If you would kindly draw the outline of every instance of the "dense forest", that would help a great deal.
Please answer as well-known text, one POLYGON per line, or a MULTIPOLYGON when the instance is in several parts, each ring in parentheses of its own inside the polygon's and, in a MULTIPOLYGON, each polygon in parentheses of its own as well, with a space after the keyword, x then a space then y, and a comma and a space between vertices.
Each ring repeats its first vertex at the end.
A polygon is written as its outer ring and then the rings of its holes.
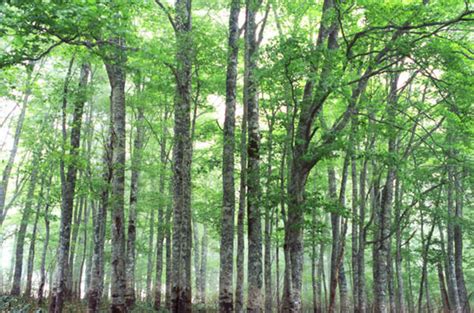
POLYGON ((367 312, 384 313, 439 312, 469 313, 474 305, 474 5, 468 0, 109 0, 32 1, 7 0, 0 3, 0 312, 367 312))

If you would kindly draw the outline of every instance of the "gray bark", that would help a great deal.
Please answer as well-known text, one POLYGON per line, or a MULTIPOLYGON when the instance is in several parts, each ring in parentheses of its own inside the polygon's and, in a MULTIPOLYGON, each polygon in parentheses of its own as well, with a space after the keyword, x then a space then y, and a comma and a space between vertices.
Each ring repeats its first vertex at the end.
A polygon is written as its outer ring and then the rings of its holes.
POLYGON ((235 133, 236 82, 237 78, 238 46, 239 28, 238 21, 240 10, 240 0, 232 0, 230 10, 228 48, 226 82, 226 105, 224 127, 223 168, 222 167, 223 187, 223 204, 221 222, 220 258, 219 285, 219 308, 220 312, 232 312, 234 307, 233 304, 233 293, 234 231, 235 199, 234 167, 235 133))
MULTIPOLYGON (((105 64, 111 89, 111 94, 110 98, 112 111, 111 110, 112 122, 112 174, 110 200, 110 207, 112 223, 111 238, 112 238, 111 253, 111 263, 112 267, 111 280, 111 301, 110 308, 112 312, 126 312, 125 297, 126 282, 125 265, 126 253, 125 248, 124 201, 125 175, 126 141, 126 131, 125 126, 126 122, 125 97, 125 82, 126 78, 125 69, 126 58, 125 51, 118 48, 114 48, 113 59, 113 63, 106 61, 105 64)), ((124 38, 113 38, 112 40, 119 46, 124 46, 124 38)))
POLYGON ((137 215, 136 211, 139 192, 140 170, 142 155, 142 151, 144 143, 144 110, 143 106, 139 104, 137 109, 136 126, 136 132, 133 147, 133 152, 131 168, 131 180, 130 193, 129 210, 128 225, 127 248, 126 275, 126 284, 125 299, 127 308, 132 308, 134 305, 136 300, 135 289, 135 284, 136 242, 136 221, 137 215))
POLYGON ((454 231, 454 249, 455 267, 456 279, 458 290, 460 304, 462 312, 466 313, 470 312, 469 300, 464 277, 463 266, 463 234, 462 229, 463 207, 463 198, 464 192, 462 184, 459 173, 455 173, 453 179, 454 179, 455 199, 455 210, 454 231))
POLYGON ((191 165, 192 145, 190 131, 192 59, 191 6, 191 0, 176 0, 175 7, 176 63, 176 89, 174 107, 175 122, 174 129, 173 172, 173 209, 172 264, 171 282, 172 286, 171 295, 171 312, 192 312, 191 263, 192 239, 191 229, 191 165))
POLYGON ((236 267, 237 271, 236 278, 235 301, 235 312, 242 313, 244 309, 244 296, 243 292, 244 284, 244 265, 245 253, 244 230, 244 225, 246 204, 245 202, 247 189, 247 153, 246 149, 247 141, 247 109, 244 104, 241 126, 241 135, 240 158, 240 175, 239 198, 239 204, 237 218, 237 248, 236 267))
POLYGON ((27 74, 25 89, 22 102, 22 106, 20 114, 17 123, 14 136, 13 141, 12 147, 10 151, 7 163, 3 171, 2 175, 2 179, 0 182, 0 227, 2 226, 6 216, 7 212, 5 205, 6 196, 8 189, 9 180, 14 163, 17 152, 27 108, 28 102, 32 92, 31 88, 32 82, 32 73, 34 69, 34 63, 29 63, 26 68, 27 74))
POLYGON ((34 263, 35 253, 35 247, 37 232, 37 226, 40 214, 40 211, 43 204, 42 201, 43 197, 43 193, 45 181, 42 178, 41 184, 40 191, 38 195, 35 217, 33 225, 33 229, 31 234, 31 238, 28 257, 27 264, 27 276, 25 290, 24 295, 27 299, 31 296, 32 280, 34 263))
MULTIPOLYGON (((112 175, 112 138, 110 135, 112 128, 110 125, 109 130, 109 140, 104 144, 103 161, 104 166, 102 176, 102 184, 100 192, 100 197, 99 206, 96 211, 96 215, 93 218, 93 250, 90 286, 87 295, 88 304, 87 308, 89 313, 94 313, 99 312, 99 308, 104 288, 104 250, 107 216, 107 212, 109 205, 109 195, 110 183, 112 175)), ((110 123, 112 123, 112 118, 110 115, 110 123)))
MULTIPOLYGON (((62 175, 62 189, 61 216, 58 255, 58 267, 56 283, 56 287, 52 294, 54 298, 51 302, 50 311, 57 313, 62 312, 65 299, 68 293, 67 288, 67 283, 69 267, 68 262, 70 246, 71 228, 74 201, 80 142, 83 110, 86 99, 86 89, 90 68, 89 63, 82 63, 79 84, 79 94, 74 104, 74 109, 70 134, 70 148, 69 155, 72 161, 68 166, 66 176, 62 175)), ((64 161, 61 161, 61 172, 64 173, 64 161)), ((66 130, 63 123, 63 135, 66 130)), ((67 95, 67 90, 65 96, 67 95)))
MULTIPOLYGON (((162 130, 163 135, 160 146, 160 159, 161 165, 159 183, 159 192, 161 197, 158 209, 158 224, 156 248, 156 280, 154 306, 158 311, 161 307, 162 289, 163 256, 163 242, 165 235, 169 232, 170 224, 169 218, 168 216, 169 206, 164 195, 165 193, 165 182, 168 158, 167 153, 167 136, 168 136, 166 124, 169 112, 168 111, 167 106, 165 106, 165 111, 162 120, 163 125, 162 130), (167 217, 165 222, 163 222, 165 215, 164 210, 166 206, 168 208, 166 214, 167 217)), ((167 237, 167 252, 170 246, 169 243, 169 237, 167 237)), ((168 258, 167 260, 167 270, 169 267, 168 258)))
POLYGON ((23 266, 23 259, 24 245, 26 234, 27 228, 29 223, 29 219, 31 214, 38 172, 38 164, 40 156, 37 151, 32 162, 32 170, 29 187, 27 192, 27 196, 25 204, 23 209, 22 216, 18 230, 17 235, 15 250, 15 262, 13 279, 12 288, 10 293, 12 296, 16 296, 20 295, 21 290, 21 282, 23 266))
POLYGON ((260 211, 261 201, 259 151, 260 147, 259 112, 257 97, 257 82, 255 77, 257 44, 256 35, 256 14, 258 7, 258 2, 254 0, 246 0, 246 7, 245 51, 244 104, 247 108, 248 132, 248 142, 247 151, 248 155, 247 188, 247 200, 248 242, 248 289, 247 310, 250 312, 259 312, 263 310, 263 300, 262 289, 263 285, 262 258, 262 238, 261 215, 260 211))
POLYGON ((49 200, 50 190, 52 178, 52 175, 50 175, 48 180, 47 187, 47 192, 45 200, 44 214, 45 236, 43 244, 42 252, 41 256, 40 275, 40 280, 38 292, 38 303, 41 304, 43 303, 43 298, 44 288, 46 281, 46 257, 48 249, 50 233, 49 209, 50 205, 49 200))

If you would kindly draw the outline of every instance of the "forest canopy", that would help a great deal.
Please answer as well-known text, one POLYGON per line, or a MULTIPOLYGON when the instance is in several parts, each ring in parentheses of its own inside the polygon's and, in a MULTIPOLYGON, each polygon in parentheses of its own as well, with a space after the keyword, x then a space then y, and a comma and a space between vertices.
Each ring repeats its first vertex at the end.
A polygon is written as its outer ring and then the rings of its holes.
POLYGON ((468 0, 115 0, 27 1, 9 0, 0 2, 0 312, 358 312, 442 312, 469 313, 474 305, 474 145, 474 5, 468 0))

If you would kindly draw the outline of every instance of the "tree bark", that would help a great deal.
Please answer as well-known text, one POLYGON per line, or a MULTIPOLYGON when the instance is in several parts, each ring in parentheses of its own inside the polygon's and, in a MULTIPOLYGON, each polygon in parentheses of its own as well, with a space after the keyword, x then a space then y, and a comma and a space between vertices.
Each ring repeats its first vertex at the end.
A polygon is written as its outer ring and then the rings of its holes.
POLYGON ((453 228, 454 236, 454 249, 455 267, 456 279, 458 290, 460 304, 462 312, 466 313, 470 312, 469 300, 464 277, 463 266, 463 234, 462 229, 463 207, 463 198, 464 192, 459 172, 453 175, 455 194, 455 211, 454 230, 453 228))
MULTIPOLYGON (((111 132, 113 127, 110 125, 109 130, 108 142, 105 142, 103 154, 103 162, 104 166, 102 176, 102 185, 100 191, 100 196, 99 207, 98 205, 96 216, 93 216, 93 227, 94 231, 93 242, 93 249, 90 286, 87 294, 88 304, 87 308, 89 313, 95 313, 99 312, 99 308, 104 288, 104 250, 107 216, 107 212, 109 205, 109 192, 112 173, 112 149, 113 149, 111 132)), ((110 124, 112 123, 112 116, 110 116, 110 124)), ((112 107, 112 103, 110 103, 110 107, 112 107)), ((111 108, 109 112, 113 112, 111 108)))
POLYGON ((16 242, 15 255, 15 262, 13 279, 12 288, 10 293, 12 296, 16 296, 20 295, 21 290, 21 281, 23 266, 23 259, 24 245, 26 234, 27 229, 29 222, 29 218, 31 214, 32 206, 36 184, 38 172, 38 164, 40 157, 38 152, 35 152, 34 158, 32 162, 32 170, 29 187, 27 192, 27 196, 24 208, 23 209, 20 225, 18 229, 16 242))
POLYGON ((233 253, 234 247, 234 226, 235 204, 234 165, 235 135, 235 118, 236 96, 238 50, 239 27, 238 21, 240 10, 240 0, 232 0, 230 10, 227 64, 226 83, 226 104, 224 128, 223 167, 222 166, 223 188, 223 204, 221 222, 220 258, 219 285, 219 308, 220 312, 233 312, 233 267, 234 257, 233 253))
POLYGON ((199 274, 200 278, 199 293, 200 302, 203 308, 202 312, 205 312, 206 299, 207 271, 207 259, 208 239, 207 228, 204 224, 203 230, 203 234, 201 240, 200 266, 200 270, 199 274))
MULTIPOLYGON (((110 202, 110 207, 112 222, 111 239, 112 237, 111 254, 111 263, 112 267, 111 284, 111 301, 110 308, 111 312, 126 312, 125 297, 126 282, 125 265, 126 254, 125 245, 124 204, 125 172, 126 144, 126 131, 125 126, 126 122, 125 97, 125 82, 126 78, 125 69, 126 58, 125 51, 120 48, 115 48, 111 56, 113 63, 108 60, 105 63, 111 89, 111 94, 110 98, 112 111, 111 110, 112 122, 112 172, 110 202)), ((124 39, 116 37, 111 40, 119 46, 124 46, 124 39)))
POLYGON ((248 132, 248 144, 247 151, 248 155, 247 190, 248 248, 248 297, 247 310, 250 312, 258 312, 262 311, 263 307, 262 286, 263 288, 262 273, 262 233, 260 209, 261 202, 259 153, 260 145, 259 114, 259 110, 257 98, 257 83, 255 75, 256 65, 256 52, 257 48, 256 33, 256 23, 255 19, 258 6, 256 0, 246 0, 246 7, 245 51, 244 104, 247 108, 248 132))
MULTIPOLYGON (((454 192, 454 169, 452 164, 448 164, 447 167, 448 174, 447 197, 447 211, 448 215, 447 226, 447 251, 446 256, 447 272, 446 270, 449 300, 452 312, 458 313, 462 312, 461 307, 457 282, 456 278, 455 243, 454 244, 455 239, 454 224, 453 220, 455 215, 454 192)), ((453 141, 448 139, 449 143, 453 141)), ((452 162, 452 160, 448 160, 448 162, 452 162)))
POLYGON ((48 249, 50 234, 49 208, 50 206, 50 191, 51 187, 52 175, 50 175, 48 180, 47 187, 47 192, 45 200, 44 217, 45 232, 45 236, 43 244, 41 259, 40 272, 40 280, 38 292, 38 303, 42 305, 43 301, 44 288, 46 281, 46 257, 48 249))
POLYGON ((28 257, 27 264, 27 276, 25 290, 24 295, 27 299, 31 296, 32 280, 34 263, 35 253, 35 247, 37 232, 37 226, 40 214, 41 206, 43 205, 42 201, 43 197, 44 183, 45 185, 44 177, 41 182, 40 192, 39 192, 36 209, 35 218, 33 225, 33 229, 31 235, 31 239, 28 257))
MULTIPOLYGON (((58 313, 62 312, 65 299, 68 293, 67 288, 67 282, 69 267, 68 260, 69 256, 72 218, 74 202, 75 190, 77 173, 83 111, 87 96, 86 91, 87 83, 90 70, 90 65, 86 62, 82 64, 79 82, 79 94, 77 100, 74 104, 74 109, 70 134, 70 149, 69 154, 71 161, 67 168, 67 173, 62 182, 62 191, 61 214, 58 256, 58 269, 56 283, 56 287, 53 293, 53 300, 51 301, 50 310, 52 312, 58 313)), ((65 132, 64 126, 62 131, 65 132)))
MULTIPOLYGON (((154 306, 157 311, 161 308, 162 288, 163 256, 163 241, 169 232, 170 226, 169 213, 169 204, 167 204, 165 193, 165 182, 168 158, 167 153, 167 138, 168 134, 167 129, 166 122, 168 118, 168 106, 165 106, 165 110, 163 114, 162 123, 162 135, 163 135, 160 146, 160 159, 161 165, 159 183, 159 192, 161 196, 158 211, 158 224, 156 250, 156 280, 154 306), (167 207, 166 212, 166 220, 164 223, 163 221, 165 217, 165 207, 167 207)), ((169 241, 169 237, 167 237, 166 245, 167 253, 170 246, 169 241)), ((169 267, 169 261, 167 257, 167 270, 169 267)), ((168 284, 168 277, 167 282, 168 284)))
POLYGON ((9 180, 11 173, 15 160, 22 131, 28 103, 30 97, 32 92, 32 75, 34 68, 34 63, 30 62, 26 67, 27 76, 26 81, 25 88, 23 96, 22 105, 21 111, 18 119, 14 135, 12 147, 10 151, 8 160, 2 174, 2 179, 0 182, 0 227, 2 226, 6 216, 7 212, 5 205, 6 196, 8 189, 9 180))
POLYGON ((243 292, 244 288, 244 268, 245 250, 244 227, 246 205, 245 200, 246 200, 247 186, 247 153, 246 149, 247 141, 247 109, 244 104, 241 126, 241 138, 240 161, 240 175, 239 198, 239 205, 237 217, 237 250, 236 265, 237 271, 236 278, 235 301, 235 313, 242 313, 244 309, 244 296, 243 292))
POLYGON ((175 121, 174 130, 173 171, 173 201, 174 207, 172 244, 171 307, 171 312, 192 312, 191 263, 192 239, 191 228, 191 165, 192 145, 190 133, 191 91, 192 69, 192 58, 191 7, 191 0, 177 0, 175 6, 176 62, 176 88, 174 108, 175 121))
MULTIPOLYGON (((136 211, 139 193, 140 171, 142 156, 142 151, 144 143, 144 110, 143 105, 138 104, 136 122, 136 132, 133 147, 132 166, 130 193, 128 226, 127 249, 126 276, 126 284, 125 299, 127 308, 130 309, 134 306, 136 300, 135 289, 135 274, 136 252, 136 221, 137 215, 136 211)), ((138 92, 140 92, 140 86, 138 86, 138 92)))

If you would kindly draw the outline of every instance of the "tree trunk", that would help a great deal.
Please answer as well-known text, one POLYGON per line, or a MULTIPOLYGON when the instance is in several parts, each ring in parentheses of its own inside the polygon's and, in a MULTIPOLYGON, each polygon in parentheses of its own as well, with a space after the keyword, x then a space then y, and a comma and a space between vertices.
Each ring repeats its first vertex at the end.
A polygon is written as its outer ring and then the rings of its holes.
POLYGON ((202 302, 201 301, 201 297, 200 290, 201 283, 200 266, 201 256, 200 258, 201 248, 199 238, 199 234, 197 222, 196 223, 195 218, 194 217, 192 222, 193 226, 193 230, 192 228, 193 236, 193 250, 194 254, 193 261, 195 277, 195 282, 196 298, 198 303, 202 302))
MULTIPOLYGON (((93 218, 93 227, 94 231, 93 242, 93 249, 90 286, 87 296, 88 302, 88 313, 95 313, 99 312, 99 308, 103 293, 104 287, 104 251, 107 217, 107 213, 110 203, 109 194, 112 175, 112 156, 113 152, 112 129, 113 120, 111 114, 109 118, 108 141, 104 144, 103 158, 102 156, 104 166, 102 176, 102 185, 100 191, 100 199, 96 214, 93 218)), ((110 103, 110 113, 112 113, 112 100, 110 103)))
MULTIPOLYGON (((126 78, 125 69, 126 58, 125 51, 118 48, 114 48, 113 58, 114 63, 105 63, 111 89, 111 94, 110 98, 112 111, 111 110, 112 122, 112 172, 110 202, 110 208, 112 221, 111 242, 111 263, 112 267, 111 284, 111 302, 110 306, 111 312, 126 312, 125 299, 126 280, 125 267, 126 252, 125 247, 124 202, 125 174, 126 142, 126 131, 125 126, 126 122, 125 97, 125 82, 126 78)), ((124 38, 113 38, 112 40, 119 46, 124 46, 124 38)))
POLYGON ((13 280, 11 292, 11 296, 16 296, 20 295, 21 290, 21 283, 23 264, 23 259, 24 245, 26 234, 27 229, 29 222, 29 218, 31 214, 32 206, 36 184, 38 172, 39 161, 40 157, 36 151, 34 158, 32 162, 32 170, 29 187, 27 193, 25 205, 23 210, 20 225, 17 234, 16 246, 15 251, 15 262, 13 280))
MULTIPOLYGON (((74 104, 74 109, 70 135, 70 148, 69 155, 72 161, 68 166, 66 175, 62 180, 62 191, 61 214, 58 256, 58 267, 56 283, 56 288, 53 292, 53 300, 51 301, 50 310, 52 312, 58 313, 62 312, 65 298, 68 294, 67 287, 67 281, 69 268, 68 263, 70 244, 71 228, 76 182, 77 173, 82 121, 83 110, 86 99, 86 92, 87 82, 91 66, 87 63, 82 63, 79 84, 79 95, 74 104)), ((65 128, 63 124, 63 132, 65 132, 65 128)), ((65 168, 63 162, 61 168, 65 168)))
POLYGON ((203 310, 201 311, 205 312, 206 298, 206 290, 207 278, 206 280, 207 272, 207 252, 208 240, 207 229, 206 225, 204 225, 203 230, 203 234, 201 239, 201 243, 200 266, 200 270, 199 274, 200 278, 199 293, 200 302, 202 306, 203 310))
MULTIPOLYGON (((136 132, 134 142, 132 162, 131 168, 132 166, 130 193, 130 201, 128 225, 127 250, 126 275, 126 284, 125 299, 127 308, 131 309, 134 305, 136 300, 135 289, 135 277, 136 249, 135 245, 136 239, 136 220, 137 216, 136 209, 138 200, 141 162, 142 156, 142 151, 144 143, 144 109, 142 105, 138 104, 136 122, 136 132)), ((140 86, 137 86, 138 92, 140 92, 140 86)))
POLYGON ((191 165, 192 145, 190 133, 192 62, 193 55, 191 25, 191 0, 177 0, 175 6, 176 64, 176 90, 174 108, 175 121, 174 130, 173 171, 173 202, 174 208, 172 246, 172 272, 171 281, 172 285, 171 296, 171 312, 192 312, 191 263, 192 239, 191 229, 191 165))
POLYGON ((45 200, 44 217, 45 231, 45 235, 42 252, 41 258, 40 273, 40 280, 38 292, 38 303, 42 305, 43 301, 44 288, 46 281, 46 257, 48 249, 50 233, 49 209, 50 205, 49 200, 50 202, 50 191, 51 187, 52 175, 50 175, 48 180, 47 187, 47 194, 45 200))
POLYGON ((395 218, 397 222, 396 231, 396 251, 395 268, 397 280, 396 299, 397 308, 396 312, 405 313, 404 285, 403 275, 402 270, 402 260, 403 262, 402 253, 402 231, 401 227, 402 223, 401 216, 401 199, 403 199, 402 189, 401 188, 399 179, 397 179, 395 189, 395 202, 396 216, 395 218))
POLYGON ((441 261, 437 261, 437 269, 439 284, 440 291, 440 295, 442 300, 443 308, 443 313, 449 313, 450 310, 449 306, 449 302, 448 293, 446 289, 445 280, 443 269, 443 267, 441 261))
MULTIPOLYGON (((461 307, 460 303, 458 287, 456 277, 455 251, 454 242, 455 238, 454 237, 455 233, 454 230, 453 219, 455 215, 454 198, 453 192, 454 178, 454 169, 452 164, 448 164, 448 175, 447 198, 447 211, 448 215, 447 226, 447 251, 446 256, 447 272, 446 270, 447 277, 447 281, 448 291, 450 306, 452 312, 459 313, 461 312, 461 307)), ((451 140, 447 140, 451 142, 451 140)))
POLYGON ((246 152, 247 144, 247 107, 244 103, 243 108, 243 112, 241 125, 240 152, 240 175, 239 198, 239 205, 237 217, 237 250, 236 265, 237 271, 236 278, 235 301, 235 313, 241 313, 244 311, 244 296, 243 292, 244 288, 244 268, 245 250, 244 227, 246 205, 247 187, 247 150, 246 152))
MULTIPOLYGON (((169 233, 170 226, 169 209, 169 205, 165 195, 165 182, 168 158, 167 153, 167 137, 168 135, 166 123, 169 114, 167 105, 165 105, 165 109, 162 121, 163 126, 162 131, 163 135, 160 146, 160 159, 161 165, 160 172, 159 185, 160 201, 158 209, 158 224, 156 250, 156 280, 154 306, 155 310, 160 310, 161 306, 162 290, 163 255, 163 242, 165 235, 169 233), (165 214, 165 207, 167 207, 166 214, 166 219, 164 223, 165 214)), ((166 245, 167 253, 170 246, 169 241, 169 237, 167 237, 166 245)), ((167 259, 167 269, 169 268, 168 257, 167 259)), ((149 229, 152 229, 151 224, 149 229)), ((171 182, 169 185, 172 186, 171 182)))
POLYGON ((12 147, 10 151, 8 160, 2 174, 2 179, 0 182, 0 227, 2 226, 7 214, 5 204, 6 196, 8 189, 9 180, 14 163, 18 148, 20 138, 22 130, 29 98, 31 95, 32 75, 34 68, 34 63, 30 62, 26 67, 27 75, 25 88, 23 96, 22 105, 21 111, 18 119, 14 135, 12 147))
POLYGON ((40 210, 43 203, 42 204, 44 186, 45 182, 43 177, 41 184, 40 191, 38 197, 38 203, 36 209, 35 219, 33 225, 33 229, 31 235, 31 239, 28 257, 27 266, 27 277, 25 290, 24 295, 27 299, 31 296, 32 280, 34 263, 35 253, 35 247, 37 232, 37 226, 40 214, 40 210))
MULTIPOLYGON (((380 205, 376 204, 375 221, 376 231, 375 235, 374 252, 374 307, 377 312, 384 313, 389 312, 391 305, 387 295, 390 291, 391 255, 391 212, 394 184, 396 172, 395 163, 388 161, 386 179, 382 192, 380 205)), ((389 122, 394 120, 395 108, 397 101, 397 87, 399 75, 397 72, 390 80, 390 89, 387 101, 387 111, 389 118, 389 122)), ((388 146, 387 148, 389 155, 395 155, 397 150, 396 143, 396 133, 391 131, 388 141, 388 146)))
POLYGON ((247 108, 248 132, 248 144, 247 151, 248 155, 247 188, 248 252, 248 297, 247 310, 250 312, 260 312, 263 308, 262 289, 263 285, 262 276, 262 233, 260 207, 261 203, 260 176, 259 166, 260 151, 259 109, 257 98, 257 83, 255 75, 256 65, 256 52, 257 48, 256 33, 256 24, 255 19, 258 6, 256 0, 246 0, 245 57, 244 98, 244 104, 247 108))
POLYGON ((224 137, 222 177, 223 177, 223 204, 221 222, 220 258, 219 285, 219 308, 220 312, 233 312, 233 267, 234 231, 235 197, 234 172, 235 128, 236 91, 239 29, 238 21, 240 10, 240 0, 232 0, 231 5, 229 21, 228 53, 227 60, 226 87, 226 105, 224 127, 224 137))
POLYGON ((454 240, 454 249, 455 267, 456 279, 458 290, 460 306, 463 313, 467 313, 470 312, 469 300, 464 277, 463 266, 463 239, 462 228, 463 206, 463 198, 464 192, 459 173, 455 173, 453 179, 454 179, 455 197, 455 213, 454 228, 453 232, 454 240))

